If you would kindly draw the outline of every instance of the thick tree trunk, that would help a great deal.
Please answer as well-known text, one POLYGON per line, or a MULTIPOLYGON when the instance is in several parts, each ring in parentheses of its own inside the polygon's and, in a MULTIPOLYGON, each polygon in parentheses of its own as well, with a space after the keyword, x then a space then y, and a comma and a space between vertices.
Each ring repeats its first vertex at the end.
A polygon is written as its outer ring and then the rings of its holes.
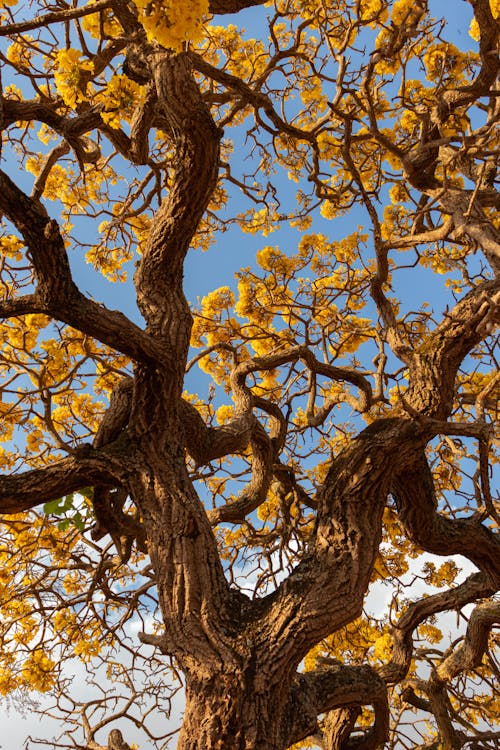
POLYGON ((208 682, 203 683, 192 681, 187 684, 185 713, 177 750, 285 750, 288 744, 283 714, 287 703, 288 693, 284 686, 269 685, 256 687, 253 677, 253 670, 251 662, 245 670, 231 673, 225 672, 208 682))

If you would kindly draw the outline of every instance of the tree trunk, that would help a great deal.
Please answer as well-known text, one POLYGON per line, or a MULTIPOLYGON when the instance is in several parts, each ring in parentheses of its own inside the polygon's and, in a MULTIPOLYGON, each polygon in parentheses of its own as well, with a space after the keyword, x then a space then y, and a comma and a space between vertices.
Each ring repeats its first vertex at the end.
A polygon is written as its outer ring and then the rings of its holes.
POLYGON ((288 697, 286 686, 269 685, 256 687, 254 677, 255 666, 249 663, 244 670, 232 673, 224 672, 214 679, 205 682, 188 681, 186 692, 186 708, 177 750, 284 750, 288 745, 288 737, 283 719, 288 697))

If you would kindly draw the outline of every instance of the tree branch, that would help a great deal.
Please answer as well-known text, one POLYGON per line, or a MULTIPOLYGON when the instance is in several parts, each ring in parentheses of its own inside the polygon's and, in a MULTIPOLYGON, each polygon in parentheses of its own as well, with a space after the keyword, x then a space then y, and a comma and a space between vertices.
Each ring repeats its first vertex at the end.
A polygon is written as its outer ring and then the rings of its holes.
POLYGON ((240 78, 218 68, 212 65, 192 51, 189 56, 193 62, 193 67, 204 75, 236 93, 245 102, 251 105, 257 111, 261 108, 278 132, 284 132, 299 140, 305 140, 312 144, 316 142, 316 137, 314 133, 297 127, 286 122, 276 111, 269 97, 257 89, 252 87, 240 78))
POLYGON ((214 14, 230 14, 239 12, 241 10, 251 7, 262 5, 268 0, 210 0, 209 7, 210 12, 214 14))
POLYGON ((463 642, 437 666, 435 677, 439 682, 446 683, 450 682, 456 675, 473 669, 481 664, 483 655, 487 648, 489 635, 492 625, 500 622, 500 601, 478 603, 470 617, 466 633, 463 642))
POLYGON ((410 367, 409 387, 404 398, 412 408, 420 414, 445 420, 451 412, 455 396, 455 380, 458 369, 463 360, 493 329, 500 320, 500 279, 484 282, 473 289, 460 300, 450 312, 445 313, 442 321, 423 341, 416 349, 410 367))
POLYGON ((47 467, 32 470, 15 475, 7 476, 0 476, 0 513, 7 514, 13 514, 25 511, 43 504, 49 501, 98 483, 114 481, 115 479, 111 469, 109 459, 103 454, 89 452, 88 456, 73 456, 62 459, 47 467))
POLYGON ((147 322, 148 329, 169 340, 176 352, 175 357, 186 361, 192 318, 182 290, 182 269, 186 253, 217 182, 221 131, 216 127, 192 75, 189 57, 185 54, 175 55, 147 47, 135 50, 153 77, 159 107, 166 119, 166 125, 175 148, 175 156, 169 192, 156 214, 135 278, 138 305, 147 322))
POLYGON ((413 654, 413 640, 412 635, 415 628, 429 617, 443 611, 461 608, 470 602, 493 595, 496 591, 496 588, 484 573, 475 573, 467 578, 463 583, 449 590, 432 595, 409 604, 407 608, 391 631, 393 642, 393 654, 390 662, 379 670, 379 674, 386 683, 396 684, 405 678, 409 668, 413 654))
POLYGON ((84 296, 73 281, 64 243, 56 221, 50 219, 44 207, 36 200, 30 198, 20 190, 6 174, 0 171, 0 208, 18 229, 25 240, 38 282, 35 294, 23 299, 24 303, 3 302, 3 308, 9 315, 18 313, 16 307, 23 309, 25 303, 32 305, 35 309, 64 322, 128 356, 139 361, 161 361, 166 354, 161 346, 119 311, 110 310, 84 296))
POLYGON ((399 516, 410 539, 427 552, 439 555, 465 554, 488 577, 494 586, 500 586, 500 541, 497 535, 488 528, 475 520, 465 519, 449 519, 437 513, 437 503, 432 475, 424 451, 416 451, 412 459, 400 470, 396 472, 391 487, 391 491, 395 499, 399 516))
POLYGON ((70 8, 60 11, 56 11, 37 16, 30 20, 7 24, 0 26, 0 37, 16 34, 38 28, 45 27, 55 23, 65 22, 91 14, 96 13, 106 8, 111 7, 113 0, 96 0, 96 2, 77 8, 70 8))
POLYGON ((252 476, 250 481, 235 500, 221 507, 207 511, 208 518, 213 526, 223 522, 234 523, 241 523, 247 515, 253 512, 265 501, 272 477, 272 472, 274 453, 271 441, 265 430, 254 416, 249 442, 252 452, 251 464, 252 468, 252 476))
POLYGON ((286 712, 290 724, 288 728, 289 744, 296 743, 317 731, 317 717, 321 714, 339 707, 354 707, 372 704, 375 712, 375 722, 371 730, 353 746, 361 750, 369 750, 380 746, 387 740, 389 725, 389 712, 386 686, 382 679, 369 666, 339 666, 324 670, 320 670, 297 675, 290 697, 290 710, 286 712))

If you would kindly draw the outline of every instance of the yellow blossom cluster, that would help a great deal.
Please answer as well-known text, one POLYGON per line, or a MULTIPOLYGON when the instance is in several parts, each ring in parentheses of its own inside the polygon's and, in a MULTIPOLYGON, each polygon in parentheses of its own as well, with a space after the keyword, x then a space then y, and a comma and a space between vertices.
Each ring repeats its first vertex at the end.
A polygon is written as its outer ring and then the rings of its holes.
MULTIPOLYGON (((95 38, 99 39, 103 32, 105 36, 114 37, 119 36, 123 31, 119 21, 109 8, 105 8, 98 13, 90 14, 83 17, 81 22, 83 29, 91 34, 95 38)), ((90 0, 89 5, 93 4, 96 0, 90 0)))
MULTIPOLYGON (((114 185, 120 178, 109 164, 100 161, 93 165, 88 165, 85 170, 85 180, 80 180, 78 174, 70 167, 66 167, 58 163, 54 164, 46 175, 43 188, 43 196, 52 201, 60 200, 72 214, 83 214, 93 204, 103 203, 107 200, 106 193, 110 185, 114 185)), ((40 153, 30 155, 26 160, 25 166, 27 171, 38 177, 44 168, 46 161, 44 154, 40 153)))
POLYGON ((267 236, 278 228, 277 223, 276 225, 277 216, 266 207, 256 210, 250 210, 241 216, 239 223, 242 230, 247 233, 251 234, 255 234, 259 232, 264 236, 267 236))
POLYGON ((203 20, 208 14, 208 0, 192 0, 188 3, 180 3, 175 0, 133 0, 139 11, 139 19, 143 26, 150 41, 155 41, 167 48, 180 52, 188 41, 197 42, 202 38, 203 20))
POLYGON ((120 127, 122 119, 129 120, 132 116, 134 111, 140 104, 143 98, 143 88, 123 74, 114 74, 107 83, 104 89, 95 96, 94 101, 97 104, 101 104, 104 108, 101 114, 103 121, 107 124, 116 129, 120 127))
POLYGON ((459 570, 456 564, 453 560, 447 560, 437 568, 433 562, 428 562, 424 564, 425 581, 430 585, 440 588, 452 585, 456 578, 459 572, 459 570))
POLYGON ((18 67, 29 68, 35 51, 33 46, 26 44, 26 42, 32 42, 33 38, 29 35, 26 35, 23 40, 24 44, 18 41, 12 43, 7 50, 7 56, 8 60, 18 67))
POLYGON ((22 668, 22 677, 24 682, 30 689, 34 689, 40 692, 48 692, 53 688, 55 681, 55 676, 54 672, 55 662, 51 659, 40 649, 35 649, 25 662, 22 668))
POLYGON ((413 0, 395 0, 392 6, 391 19, 395 25, 405 24, 411 23, 418 13, 418 8, 413 0))
POLYGON ((242 35, 242 29, 233 24, 225 26, 207 25, 203 47, 203 51, 211 56, 214 62, 218 62, 222 54, 226 58, 227 71, 246 80, 258 76, 263 72, 266 62, 265 47, 262 40, 253 39, 245 39, 242 35))
POLYGON ((348 660, 354 663, 387 661, 390 657, 392 641, 385 628, 377 622, 360 617, 335 633, 326 640, 311 650, 305 660, 305 666, 308 671, 317 667, 317 658, 326 652, 331 658, 339 658, 344 662, 348 660))
POLYGON ((13 673, 11 669, 4 667, 0 667, 0 695, 4 696, 9 694, 13 692, 18 686, 18 681, 13 673))
POLYGON ((54 79, 57 90, 66 105, 74 109, 78 103, 86 101, 87 97, 85 89, 85 73, 89 73, 93 72, 93 62, 88 60, 82 60, 82 54, 79 50, 72 48, 59 50, 56 57, 56 67, 54 73, 54 79))
POLYGON ((22 259, 22 255, 21 250, 24 246, 24 242, 14 235, 10 234, 2 237, 0 237, 0 245, 1 255, 12 259, 18 261, 22 259))
POLYGON ((386 0, 361 0, 359 7, 359 14, 362 21, 370 23, 370 25, 374 25, 375 20, 380 23, 386 21, 388 16, 388 6, 386 0))

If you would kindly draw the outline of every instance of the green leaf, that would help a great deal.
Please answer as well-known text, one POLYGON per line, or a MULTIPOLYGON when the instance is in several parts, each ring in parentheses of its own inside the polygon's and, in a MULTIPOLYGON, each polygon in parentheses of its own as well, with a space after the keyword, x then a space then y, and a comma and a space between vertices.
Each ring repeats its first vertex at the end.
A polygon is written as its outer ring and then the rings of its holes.
POLYGON ((65 501, 62 507, 62 510, 66 511, 72 509, 74 506, 74 493, 71 493, 65 497, 65 501))
POLYGON ((58 498, 48 502, 44 504, 43 509, 44 513, 49 514, 59 514, 64 510, 64 506, 65 505, 61 506, 61 502, 65 499, 58 498))
POLYGON ((71 519, 71 521, 76 528, 80 531, 83 531, 85 527, 85 523, 84 520, 79 511, 77 511, 71 519))

